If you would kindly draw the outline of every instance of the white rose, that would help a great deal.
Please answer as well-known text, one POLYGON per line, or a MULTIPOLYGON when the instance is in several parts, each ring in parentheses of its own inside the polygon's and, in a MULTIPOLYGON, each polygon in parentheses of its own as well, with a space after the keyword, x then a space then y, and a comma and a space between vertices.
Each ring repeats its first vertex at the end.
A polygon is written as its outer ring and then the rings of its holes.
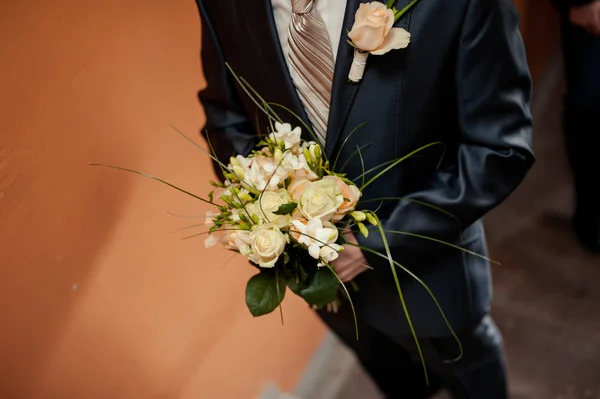
POLYGON ((280 189, 276 191, 265 191, 260 197, 254 209, 254 210, 259 212, 259 214, 267 223, 271 223, 279 227, 287 226, 291 220, 291 215, 278 215, 274 213, 283 205, 290 203, 290 194, 284 189, 280 189))
POLYGON ((308 220, 318 218, 328 222, 343 203, 344 199, 340 187, 335 180, 328 179, 324 179, 318 181, 310 182, 306 184, 299 203, 299 209, 303 216, 308 220))
POLYGON ((283 142, 286 150, 295 148, 300 145, 301 139, 301 128, 297 127, 293 129, 291 125, 287 123, 283 124, 276 122, 275 127, 276 131, 270 134, 269 137, 272 140, 276 142, 283 142))
POLYGON ((256 227, 250 234, 250 248, 251 252, 248 255, 249 260, 264 268, 270 268, 274 267, 280 255, 284 252, 286 244, 289 242, 289 237, 283 234, 278 227, 272 224, 266 224, 256 227))

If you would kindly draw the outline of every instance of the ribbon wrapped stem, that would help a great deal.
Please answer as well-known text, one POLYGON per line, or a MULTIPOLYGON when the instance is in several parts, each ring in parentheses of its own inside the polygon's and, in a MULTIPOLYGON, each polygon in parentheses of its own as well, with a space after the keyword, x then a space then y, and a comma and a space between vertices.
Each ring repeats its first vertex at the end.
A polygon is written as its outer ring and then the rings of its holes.
POLYGON ((354 83, 358 83, 362 80, 366 66, 368 57, 369 56, 369 52, 358 50, 360 49, 354 48, 354 57, 349 74, 349 80, 354 83))

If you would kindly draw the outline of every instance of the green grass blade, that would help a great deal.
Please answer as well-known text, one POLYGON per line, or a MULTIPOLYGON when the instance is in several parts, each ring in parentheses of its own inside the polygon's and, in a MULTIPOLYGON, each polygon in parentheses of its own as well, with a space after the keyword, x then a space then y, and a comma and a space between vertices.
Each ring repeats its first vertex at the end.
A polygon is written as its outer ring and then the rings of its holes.
POLYGON ((375 198, 362 201, 361 200, 361 204, 373 202, 388 201, 388 200, 393 201, 405 201, 410 202, 435 210, 448 216, 456 222, 460 231, 461 225, 460 227, 460 222, 456 216, 449 212, 441 208, 431 204, 421 201, 409 198, 399 197, 381 197, 379 198, 375 198))
POLYGON ((412 335, 414 339, 424 372, 426 384, 429 385, 429 378, 425 361, 421 346, 410 316, 400 284, 391 252, 382 224, 377 215, 373 214, 377 221, 377 226, 381 236, 387 256, 386 257, 389 263, 400 300, 412 335))
MULTIPOLYGON (((170 126, 171 128, 181 136, 193 145, 198 149, 208 156, 218 164, 222 169, 228 167, 220 161, 214 154, 208 151, 184 133, 171 124, 170 126)), ((209 136, 210 135, 206 134, 207 142, 209 141, 209 136)))
POLYGON ((189 219, 197 219, 204 218, 207 216, 203 215, 186 215, 176 214, 172 212, 168 212, 167 210, 167 214, 174 217, 178 218, 189 219))
MULTIPOLYGON (((249 88, 245 85, 243 80, 234 72, 231 66, 227 63, 224 63, 242 89, 248 96, 251 100, 268 118, 272 118, 274 116, 271 116, 268 109, 264 108, 262 104, 261 105, 261 100, 264 101, 262 98, 257 99, 249 88)), ((275 115, 275 119, 279 122, 282 120, 277 119, 277 115, 275 115)))
POLYGON ((377 170, 382 168, 396 161, 394 160, 390 160, 370 169, 359 175, 353 179, 351 180, 354 182, 377 170))
POLYGON ((346 160, 340 169, 340 171, 343 171, 353 157, 357 155, 358 153, 359 152, 369 147, 373 144, 373 142, 369 142, 357 148, 346 160))
MULTIPOLYGON (((278 267, 275 267, 276 283, 276 287, 277 297, 279 298, 281 297, 280 293, 279 278, 278 271, 278 267)), ((281 300, 278 307, 279 309, 282 326, 285 326, 284 321, 283 308, 282 304, 283 300, 281 300)))
POLYGON ((359 333, 357 317, 354 305, 349 292, 343 281, 341 280, 331 265, 326 265, 329 269, 335 276, 338 281, 345 292, 352 310, 354 320, 356 340, 358 341, 359 339, 359 333))
POLYGON ((348 141, 356 131, 357 131, 362 127, 367 125, 367 122, 363 122, 363 123, 354 128, 344 140, 341 145, 339 149, 333 164, 332 169, 333 170, 335 170, 341 153, 344 147, 348 141))
POLYGON ((430 237, 413 233, 401 231, 389 230, 383 230, 387 233, 402 235, 408 236, 430 241, 444 245, 461 251, 473 256, 478 257, 485 260, 497 265, 500 265, 500 263, 491 259, 487 257, 453 244, 449 243, 445 241, 430 237))
POLYGON ((281 117, 271 108, 269 103, 249 84, 245 78, 241 77, 240 76, 240 81, 252 92, 261 103, 266 110, 270 113, 272 113, 272 115, 268 114, 269 118, 268 118, 271 123, 274 120, 281 123, 282 121, 281 117))
POLYGON ((201 224, 196 224, 185 226, 181 228, 176 229, 171 232, 172 234, 183 231, 199 227, 206 227, 205 223, 199 223, 201 224))
POLYGON ((421 147, 400 158, 396 160, 390 165, 382 171, 372 178, 365 184, 360 188, 361 192, 380 177, 399 164, 405 160, 415 155, 420 152, 437 145, 445 145, 441 142, 434 142, 429 144, 428 144, 421 147))
POLYGON ((362 154, 362 153, 359 146, 357 146, 358 155, 361 163, 361 168, 363 177, 362 184, 363 185, 364 185, 364 181, 365 167, 364 160, 362 154))
POLYGON ((157 177, 141 172, 131 169, 111 165, 95 163, 91 163, 90 166, 97 166, 109 168, 124 171, 131 173, 136 174, 149 179, 154 180, 179 191, 185 194, 208 204, 215 206, 217 205, 207 200, 181 188, 157 177))
MULTIPOLYGON (((456 341, 459 351, 459 355, 455 358, 446 362, 455 362, 461 359, 463 355, 463 348, 462 343, 452 327, 443 310, 437 299, 429 287, 421 279, 408 269, 396 261, 393 261, 394 265, 405 272, 418 282, 427 292, 433 301, 455 341, 456 341)), ((362 250, 368 252, 385 259, 389 260, 388 256, 387 256, 369 248, 358 246, 362 250)))

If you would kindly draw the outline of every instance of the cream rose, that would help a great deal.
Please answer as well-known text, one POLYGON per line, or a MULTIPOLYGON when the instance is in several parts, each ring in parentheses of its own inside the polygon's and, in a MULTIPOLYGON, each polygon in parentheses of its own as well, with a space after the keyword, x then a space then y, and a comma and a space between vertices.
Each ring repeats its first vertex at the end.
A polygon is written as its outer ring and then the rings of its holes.
POLYGON ((353 211, 356 207, 357 203, 360 198, 362 194, 357 186, 346 184, 343 180, 336 176, 327 176, 322 179, 330 179, 336 182, 336 183, 340 188, 341 193, 344 199, 344 201, 337 210, 331 220, 335 223, 343 219, 347 213, 353 211))
POLYGON ((393 10, 387 8, 386 5, 379 2, 372 2, 361 4, 355 15, 355 22, 351 30, 348 35, 354 45, 360 50, 369 52, 374 55, 382 55, 394 49, 399 49, 407 47, 410 41, 410 34, 405 29, 399 28, 393 28, 395 18, 393 10))
POLYGON ((307 183, 301 196, 298 208, 304 217, 309 221, 318 218, 325 222, 330 220, 338 209, 342 204, 344 200, 339 186, 335 180, 329 179, 323 179, 316 181, 307 183))
POLYGON ((281 228, 282 227, 288 225, 291 221, 291 215, 278 215, 274 213, 283 205, 290 203, 291 199, 289 193, 284 189, 280 189, 277 191, 265 191, 259 198, 258 202, 254 207, 254 211, 258 211, 261 219, 265 220, 265 222, 273 224, 281 228))
POLYGON ((256 227, 250 234, 250 252, 248 255, 248 259, 253 262, 264 268, 270 268, 274 267, 281 254, 283 254, 286 245, 289 241, 289 237, 283 234, 278 227, 272 224, 266 224, 256 227))

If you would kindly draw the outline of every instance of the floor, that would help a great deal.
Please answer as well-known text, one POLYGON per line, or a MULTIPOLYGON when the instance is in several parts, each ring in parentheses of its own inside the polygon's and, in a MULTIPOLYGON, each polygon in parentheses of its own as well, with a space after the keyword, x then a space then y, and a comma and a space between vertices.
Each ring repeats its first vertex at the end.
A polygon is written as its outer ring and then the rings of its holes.
MULTIPOLYGON (((560 75, 560 63, 556 62, 537 89, 533 109, 536 118, 535 141, 537 164, 521 187, 500 207, 486 217, 488 236, 492 257, 503 263, 494 270, 495 295, 493 306, 493 315, 504 336, 510 372, 512 399, 600 399, 600 288, 600 257, 588 254, 578 246, 569 228, 569 220, 572 200, 569 168, 564 154, 560 126, 562 85, 556 77, 560 75)), ((342 399, 363 399, 380 398, 361 371, 356 371, 350 383, 337 398, 342 399)), ((446 399, 446 395, 442 394, 435 399, 446 399)))

